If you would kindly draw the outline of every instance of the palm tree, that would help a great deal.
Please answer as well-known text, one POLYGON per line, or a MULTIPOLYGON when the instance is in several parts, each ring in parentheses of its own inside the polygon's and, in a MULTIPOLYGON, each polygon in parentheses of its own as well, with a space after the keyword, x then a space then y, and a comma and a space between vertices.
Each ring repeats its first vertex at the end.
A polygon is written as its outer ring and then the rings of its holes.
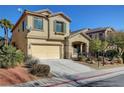
POLYGON ((5 19, 1 19, 0 22, 0 26, 3 30, 4 28, 4 33, 5 45, 8 45, 8 31, 12 29, 13 27, 13 25, 10 20, 5 19))

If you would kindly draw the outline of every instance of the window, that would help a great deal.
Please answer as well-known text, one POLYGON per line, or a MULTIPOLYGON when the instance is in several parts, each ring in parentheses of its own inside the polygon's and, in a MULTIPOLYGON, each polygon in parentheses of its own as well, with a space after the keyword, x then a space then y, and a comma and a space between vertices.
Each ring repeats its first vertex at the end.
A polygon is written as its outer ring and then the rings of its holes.
POLYGON ((24 31, 26 28, 26 23, 25 19, 22 23, 22 30, 24 31))
POLYGON ((99 33, 99 39, 104 39, 104 35, 103 37, 104 34, 103 33, 99 33))
POLYGON ((63 23, 61 22, 56 22, 56 32, 63 32, 63 23))
POLYGON ((34 29, 38 30, 42 30, 43 28, 43 20, 40 18, 36 18, 35 16, 34 21, 34 29))
POLYGON ((99 33, 99 36, 102 37, 103 35, 103 33, 99 33))
POLYGON ((94 39, 97 39, 98 38, 98 34, 94 34, 94 39))
POLYGON ((55 32, 66 32, 66 24, 63 22, 57 21, 56 20, 54 25, 55 27, 55 32))
POLYGON ((90 38, 92 38, 92 35, 89 35, 90 38))

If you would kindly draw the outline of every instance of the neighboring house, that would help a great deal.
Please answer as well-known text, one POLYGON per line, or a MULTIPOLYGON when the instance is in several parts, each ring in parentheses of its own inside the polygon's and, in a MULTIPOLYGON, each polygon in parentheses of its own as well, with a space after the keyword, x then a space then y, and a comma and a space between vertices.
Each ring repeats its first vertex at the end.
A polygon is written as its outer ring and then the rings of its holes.
POLYGON ((84 32, 92 39, 96 39, 105 40, 108 36, 110 34, 113 32, 115 32, 115 30, 113 28, 109 27, 106 27, 102 28, 88 29, 88 30, 84 32))
POLYGON ((31 12, 26 10, 17 22, 12 30, 12 38, 11 42, 13 46, 17 47, 17 48, 22 50, 25 54, 26 55, 31 55, 34 57, 42 59, 54 59, 67 58, 71 58, 76 54, 78 55, 85 52, 85 54, 89 52, 89 42, 90 38, 85 34, 82 31, 80 32, 71 33, 70 30, 70 23, 71 21, 69 17, 62 13, 52 13, 52 12, 48 10, 44 10, 31 12))

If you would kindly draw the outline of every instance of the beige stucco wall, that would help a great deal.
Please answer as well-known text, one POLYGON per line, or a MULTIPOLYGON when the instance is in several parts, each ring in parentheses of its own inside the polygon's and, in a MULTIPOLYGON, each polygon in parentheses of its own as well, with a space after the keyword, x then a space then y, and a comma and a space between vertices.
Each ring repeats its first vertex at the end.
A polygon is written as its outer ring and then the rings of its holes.
MULTIPOLYGON (((28 44, 27 49, 28 55, 31 55, 32 53, 31 49, 31 45, 35 45, 33 44, 38 45, 50 45, 48 46, 52 45, 56 45, 55 46, 57 45, 61 47, 61 51, 60 49, 61 53, 60 56, 61 54, 61 58, 64 58, 64 43, 60 41, 51 41, 40 39, 28 39, 28 44)), ((50 49, 49 51, 51 51, 50 49)))
POLYGON ((46 11, 44 12, 39 12, 39 14, 48 15, 50 15, 50 13, 46 11))
POLYGON ((69 25, 70 27, 70 22, 68 21, 60 15, 52 17, 49 18, 50 28, 50 39, 64 40, 65 37, 70 35, 70 29, 69 25), (59 34, 55 34, 54 25, 54 21, 60 21, 66 23, 66 33, 64 35, 62 34, 63 35, 59 34))
POLYGON ((78 34, 74 36, 69 38, 66 42, 66 58, 71 58, 71 57, 73 53, 73 48, 72 43, 75 42, 80 42, 85 43, 87 47, 86 48, 87 54, 89 51, 89 40, 82 35, 80 34, 78 34))
POLYGON ((12 33, 12 38, 11 43, 15 43, 17 48, 22 50, 26 55, 27 52, 27 41, 26 37, 27 35, 27 31, 22 31, 22 22, 25 20, 27 20, 27 17, 26 17, 22 19, 15 29, 12 33), (20 31, 18 31, 19 28, 20 31))
POLYGON ((27 23, 28 21, 27 25, 32 28, 30 32, 29 32, 27 36, 28 40, 27 51, 28 55, 31 55, 31 48, 28 47, 31 46, 33 44, 38 44, 42 45, 42 44, 46 45, 44 44, 51 45, 49 44, 54 45, 60 45, 61 47, 61 52, 62 50, 61 54, 61 58, 64 58, 65 53, 64 52, 65 48, 64 50, 64 40, 67 35, 68 37, 70 33, 69 29, 71 28, 69 26, 70 24, 66 19, 61 16, 58 16, 50 17, 48 22, 48 20, 44 18, 40 17, 43 19, 43 30, 39 31, 37 31, 34 29, 33 28, 33 17, 35 16, 30 16, 32 15, 28 16, 27 23), (66 23, 66 33, 63 35, 59 35, 55 34, 54 27, 54 21, 61 21, 65 23, 66 23), (48 31, 51 33, 49 33, 49 39, 48 36, 48 31), (50 41, 46 40, 48 39, 52 41, 50 41), (48 26, 49 26, 49 31, 48 28, 48 26), (48 25, 48 23, 49 22, 49 24, 50 25, 48 25))
POLYGON ((70 26, 69 28, 70 22, 66 20, 66 19, 59 15, 57 16, 51 17, 50 16, 49 21, 48 20, 44 18, 41 17, 42 20, 43 18, 43 30, 39 31, 38 31, 34 29, 33 28, 33 17, 35 16, 28 16, 28 21, 27 19, 28 24, 29 25, 27 26, 32 28, 30 32, 28 33, 27 37, 31 37, 44 39, 48 39, 48 32, 49 34, 49 39, 60 40, 64 40, 64 39, 67 35, 68 37, 70 33, 69 29, 70 31, 70 26), (55 34, 54 27, 54 21, 60 21, 66 23, 66 32, 63 34, 65 35, 61 34, 55 34), (48 21, 49 23, 49 25, 48 25, 48 21), (48 26, 49 28, 49 29, 48 31, 48 26))
POLYGON ((31 27, 31 31, 28 33, 27 37, 32 37, 36 38, 47 39, 48 37, 48 20, 44 18, 40 17, 37 18, 41 18, 43 21, 43 30, 36 30, 32 27, 34 27, 33 24, 33 19, 35 16, 28 15, 28 18, 27 23, 28 27, 31 27))

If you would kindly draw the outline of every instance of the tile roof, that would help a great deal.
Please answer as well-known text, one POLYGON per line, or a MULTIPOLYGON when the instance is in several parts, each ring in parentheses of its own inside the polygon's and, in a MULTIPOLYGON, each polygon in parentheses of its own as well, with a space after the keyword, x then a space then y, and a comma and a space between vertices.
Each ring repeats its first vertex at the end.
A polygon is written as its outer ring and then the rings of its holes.
POLYGON ((100 32, 105 31, 109 28, 113 30, 114 32, 115 30, 111 27, 100 27, 98 28, 90 29, 84 33, 89 33, 100 32))
POLYGON ((77 30, 70 33, 72 35, 78 32, 82 32, 81 31, 85 32, 86 29, 86 31, 90 29, 88 28, 83 28, 78 30, 77 30))

